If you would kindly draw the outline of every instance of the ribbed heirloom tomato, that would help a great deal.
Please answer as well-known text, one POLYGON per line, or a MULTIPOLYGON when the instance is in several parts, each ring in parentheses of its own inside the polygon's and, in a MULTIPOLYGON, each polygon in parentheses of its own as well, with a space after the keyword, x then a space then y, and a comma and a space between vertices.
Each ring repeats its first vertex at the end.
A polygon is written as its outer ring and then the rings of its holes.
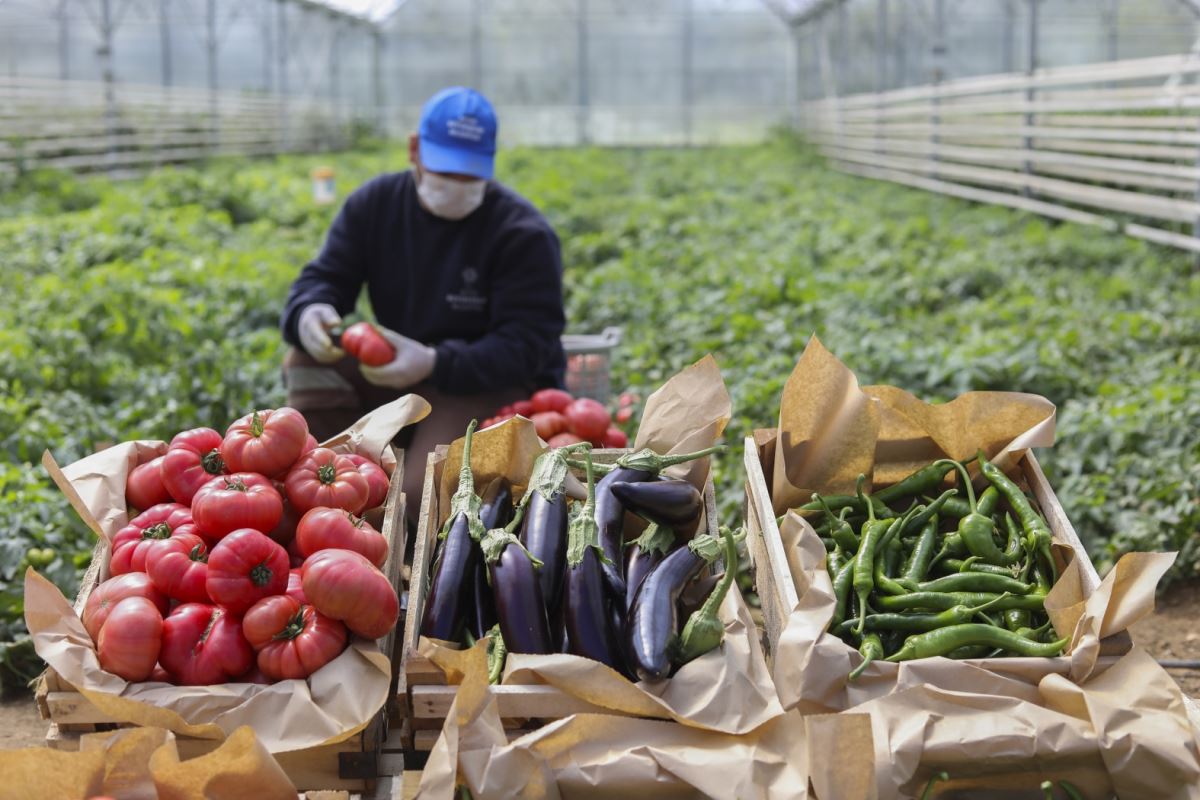
POLYGON ((161 471, 164 456, 159 456, 150 461, 135 467, 128 475, 126 487, 126 500, 128 505, 139 510, 145 510, 157 504, 168 502, 172 499, 163 482, 161 471))
POLYGON ((305 418, 295 409, 285 407, 275 410, 256 411, 234 422, 228 429, 220 447, 220 454, 231 472, 254 472, 271 477, 281 474, 290 468, 303 451, 309 433, 305 418))
POLYGON ((162 645, 159 660, 174 682, 181 685, 212 685, 226 682, 247 672, 254 665, 254 653, 242 631, 241 618, 219 607, 200 603, 187 603, 177 607, 163 622, 162 645))
POLYGON ((208 571, 208 551, 206 543, 198 536, 191 534, 182 534, 163 541, 149 553, 146 559, 146 571, 155 586, 174 601, 210 603, 206 586, 208 571))
POLYGON ((285 592, 286 595, 293 598, 302 605, 307 605, 308 602, 303 592, 301 570, 298 568, 291 568, 289 572, 287 588, 285 592))
POLYGON ((364 509, 371 509, 382 505, 385 501, 389 490, 390 480, 385 470, 376 463, 365 457, 357 454, 348 454, 344 456, 356 465, 359 471, 367 480, 369 492, 364 509))
POLYGON ((305 605, 286 594, 263 599, 250 608, 243 620, 243 631, 251 646, 257 652, 257 665, 264 675, 274 680, 304 679, 338 656, 346 646, 347 628, 342 622, 329 618, 310 605, 305 605))
POLYGON ((256 602, 264 597, 285 593, 288 581, 289 564, 286 550, 261 532, 250 529, 240 529, 223 538, 210 552, 206 585, 209 596, 213 602, 237 614, 243 613, 256 602))
POLYGON ((97 586, 88 596, 82 616, 83 624, 93 642, 97 641, 101 629, 116 604, 129 597, 143 597, 150 600, 162 614, 166 615, 169 605, 168 597, 154 585, 147 574, 139 572, 113 577, 97 586))
POLYGON ((211 541, 219 540, 231 531, 240 528, 251 528, 261 531, 270 531, 279 524, 283 513, 283 499, 270 480, 257 473, 235 473, 215 478, 195 493, 192 503, 192 515, 203 536, 211 541))
POLYGON ((285 483, 288 499, 299 513, 304 513, 316 507, 330 507, 341 508, 357 514, 365 508, 370 492, 367 480, 359 470, 357 465, 347 457, 326 448, 317 448, 301 458, 288 474, 285 483))
POLYGON ((347 327, 340 336, 340 345, 345 352, 367 366, 380 366, 390 363, 395 357, 395 350, 388 341, 374 326, 367 322, 358 322, 347 327))
POLYGON ((172 537, 189 534, 198 536, 199 532, 188 507, 176 503, 162 503, 148 509, 136 517, 113 538, 110 570, 113 575, 146 571, 146 559, 152 550, 172 537))
POLYGON ((338 548, 352 550, 366 557, 375 567, 382 567, 388 556, 387 543, 383 535, 363 519, 341 509, 320 507, 309 510, 300 521, 296 533, 298 549, 306 558, 323 549, 338 548))
POLYGON ((144 597, 133 596, 123 599, 114 606, 100 630, 97 643, 97 652, 102 669, 132 682, 145 681, 151 676, 159 659, 164 622, 161 612, 154 602, 144 597))
POLYGON ((201 427, 179 433, 171 441, 161 464, 162 482, 172 497, 177 503, 190 504, 196 492, 214 477, 228 472, 219 451, 222 440, 221 434, 210 428, 201 427))
POLYGON ((395 626, 399 612, 399 603, 395 590, 385 576, 361 554, 345 549, 331 549, 320 551, 307 558, 302 568, 302 588, 310 603, 326 616, 343 621, 352 632, 369 639, 376 639, 384 635, 395 626))

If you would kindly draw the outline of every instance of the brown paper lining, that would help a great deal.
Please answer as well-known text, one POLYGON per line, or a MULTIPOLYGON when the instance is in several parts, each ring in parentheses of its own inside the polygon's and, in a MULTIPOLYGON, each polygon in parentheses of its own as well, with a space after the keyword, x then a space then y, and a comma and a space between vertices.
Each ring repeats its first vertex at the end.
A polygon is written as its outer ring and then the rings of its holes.
MULTIPOLYGON (((241 726, 251 726, 270 752, 283 752, 343 741, 363 729, 389 696, 391 679, 390 659, 372 642, 353 637, 347 651, 304 681, 285 681, 266 686, 251 684, 229 684, 205 687, 179 687, 158 683, 130 683, 101 669, 92 642, 71 604, 53 584, 30 569, 25 580, 25 617, 36 651, 45 662, 100 710, 121 722, 166 728, 178 734, 220 740, 241 726)), ((89 527, 109 541, 128 518, 123 494, 128 470, 160 453, 163 443, 129 442, 102 451, 51 473, 89 527)), ((398 430, 427 416, 430 406, 419 396, 408 395, 373 411, 349 429, 328 441, 338 449, 378 459, 398 430)))

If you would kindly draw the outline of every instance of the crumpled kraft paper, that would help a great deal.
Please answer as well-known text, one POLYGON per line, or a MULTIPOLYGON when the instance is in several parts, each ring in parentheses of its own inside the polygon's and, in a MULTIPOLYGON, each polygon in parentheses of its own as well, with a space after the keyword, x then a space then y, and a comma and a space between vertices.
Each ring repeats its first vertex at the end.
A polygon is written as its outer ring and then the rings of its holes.
MULTIPOLYGON (((253 728, 270 752, 284 752, 341 741, 360 731, 388 698, 391 680, 390 660, 373 642, 353 637, 347 650, 305 681, 283 681, 271 685, 231 684, 203 687, 179 687, 161 683, 130 683, 101 669, 92 642, 71 604, 52 583, 30 569, 25 580, 25 619, 39 656, 92 703, 114 719, 139 725, 163 727, 180 734, 219 740, 245 724, 253 728)), ((135 442, 118 445, 62 468, 49 470, 87 525, 109 541, 127 520, 124 496, 125 478, 132 467, 159 454, 158 443, 135 442)), ((375 410, 331 441, 346 450, 378 459, 399 429, 428 415, 429 405, 419 396, 408 395, 375 410)), ((54 465, 48 453, 43 463, 54 465)))
POLYGON ((777 515, 809 501, 813 493, 853 493, 858 474, 865 474, 873 483, 893 483, 938 458, 967 459, 981 447, 998 467, 1006 470, 1023 449, 1053 444, 1055 407, 1042 396, 1004 392, 968 392, 947 403, 931 405, 892 385, 860 387, 855 374, 820 344, 814 334, 785 385, 782 395, 772 477, 771 498, 777 515))
POLYGON ((238 729, 212 753, 180 763, 173 733, 161 728, 135 728, 81 736, 79 752, 63 752, 40 747, 0 753, 0 800, 27 800, 31 798, 55 798, 59 800, 82 800, 97 795, 111 796, 126 800, 203 800, 220 797, 252 797, 267 800, 295 800, 297 791, 276 761, 257 740, 252 729, 245 727, 238 729))
POLYGON ((461 653, 463 680, 442 732, 423 773, 418 798, 453 798, 456 781, 467 785, 475 798, 596 798, 620 796, 679 798, 709 797, 772 798, 808 798, 808 755, 805 745, 804 720, 796 713, 778 716, 746 734, 735 735, 703 730, 670 722, 597 714, 578 714, 559 720, 508 743, 486 676, 486 644, 461 653))

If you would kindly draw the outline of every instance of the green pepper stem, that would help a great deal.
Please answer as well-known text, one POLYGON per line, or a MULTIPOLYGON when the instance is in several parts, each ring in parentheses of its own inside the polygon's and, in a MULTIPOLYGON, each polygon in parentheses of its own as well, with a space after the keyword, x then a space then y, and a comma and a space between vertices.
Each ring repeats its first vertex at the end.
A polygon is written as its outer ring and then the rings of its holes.
POLYGON ((949 459, 942 459, 934 463, 943 464, 950 464, 958 471, 962 478, 967 492, 969 505, 972 513, 976 513, 977 509, 977 501, 969 473, 964 465, 960 462, 949 459))
POLYGON ((931 800, 931 793, 936 783, 949 781, 949 776, 947 772, 942 771, 932 775, 925 787, 920 800, 931 800))
POLYGON ((863 492, 863 488, 866 478, 865 474, 860 474, 856 481, 856 494, 860 501, 867 506, 868 519, 868 523, 876 521, 874 510, 874 504, 869 501, 863 492))

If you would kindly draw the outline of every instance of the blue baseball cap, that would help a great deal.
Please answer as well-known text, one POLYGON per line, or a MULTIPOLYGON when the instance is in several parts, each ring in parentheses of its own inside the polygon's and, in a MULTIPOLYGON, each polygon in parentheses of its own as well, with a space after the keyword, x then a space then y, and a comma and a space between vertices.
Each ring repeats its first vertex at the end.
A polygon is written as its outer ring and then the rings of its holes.
POLYGON ((421 165, 434 172, 462 173, 485 179, 492 178, 496 148, 497 120, 493 107, 483 95, 472 89, 463 87, 451 87, 436 94, 426 102, 422 110, 418 131, 421 165))

